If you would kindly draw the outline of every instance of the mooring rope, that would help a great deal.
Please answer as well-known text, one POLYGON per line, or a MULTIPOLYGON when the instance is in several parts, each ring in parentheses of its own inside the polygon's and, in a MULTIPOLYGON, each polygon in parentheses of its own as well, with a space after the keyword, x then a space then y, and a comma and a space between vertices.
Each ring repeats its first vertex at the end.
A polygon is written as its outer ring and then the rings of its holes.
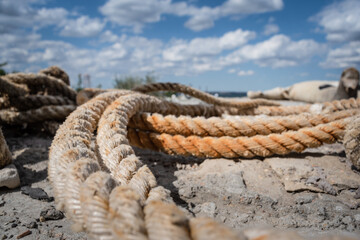
POLYGON ((18 124, 27 123, 42 122, 48 120, 62 120, 66 118, 76 107, 75 105, 50 105, 46 106, 43 106, 39 108, 20 112, 19 111, 5 110, 0 110, 0 121, 2 121, 11 124, 18 124))
MULTIPOLYGON (((303 110, 307 112, 297 116, 275 117, 255 116, 215 118, 208 114, 213 108, 212 116, 220 116, 225 113, 234 112, 234 106, 183 106, 165 101, 155 97, 125 90, 103 92, 99 94, 89 94, 95 97, 77 108, 66 120, 57 132, 49 153, 49 177, 54 187, 54 192, 59 208, 66 211, 79 230, 86 230, 94 239, 217 239, 221 238, 242 240, 241 236, 208 218, 191 218, 176 206, 169 196, 169 192, 157 185, 155 177, 148 167, 141 162, 130 145, 165 151, 171 154, 193 155, 200 157, 244 157, 269 156, 275 154, 283 155, 293 151, 300 152, 309 147, 317 147, 324 143, 332 143, 342 138, 345 132, 345 128, 359 112, 356 100, 351 100, 314 106, 308 105, 297 107, 257 106, 249 110, 253 113, 270 111, 276 107, 279 115, 284 115, 303 110), (252 127, 251 120, 257 125, 252 127), (205 115, 211 118, 200 117, 205 115)), ((238 106, 237 112, 245 112, 238 106)), ((161 90, 171 90, 162 86, 161 90)))
MULTIPOLYGON (((55 66, 53 66, 46 69, 41 70, 39 74, 25 73, 17 73, 5 75, 0 77, 0 123, 7 124, 44 123, 47 121, 57 121, 61 123, 76 107, 76 92, 69 86, 69 77, 63 70, 55 66)), ((56 124, 51 124, 52 126, 56 126, 56 124)))
POLYGON ((215 97, 207 93, 198 90, 191 87, 176 83, 155 83, 151 84, 139 85, 131 90, 143 93, 147 93, 161 91, 167 91, 180 92, 199 99, 209 104, 213 104, 218 106, 231 107, 245 109, 251 109, 255 108, 259 106, 276 106, 280 105, 274 102, 264 99, 258 99, 251 101, 244 102, 244 101, 233 101, 225 99, 215 97))
POLYGON ((360 118, 356 118, 347 126, 347 130, 344 137, 344 141, 343 139, 346 155, 351 161, 356 168, 360 169, 360 118))
POLYGON ((307 148, 313 148, 318 147, 325 143, 333 143, 343 137, 345 128, 352 118, 348 118, 339 120, 309 128, 302 128, 296 131, 288 131, 276 134, 262 135, 258 135, 250 137, 208 137, 190 136, 186 137, 181 135, 160 134, 129 129, 128 135, 130 144, 143 148, 148 148, 154 150, 161 151, 169 154, 213 158, 218 158, 222 157, 229 158, 252 158, 257 156, 264 157, 268 157, 274 155, 285 155, 291 152, 301 152, 307 148))
POLYGON ((319 114, 311 115, 307 113, 300 114, 295 116, 277 117, 262 116, 234 118, 230 117, 226 118, 214 117, 207 118, 203 117, 196 117, 192 118, 187 116, 181 116, 177 117, 173 115, 167 115, 144 113, 135 114, 130 120, 129 125, 130 128, 159 133, 166 133, 172 135, 176 135, 189 136, 194 135, 203 137, 206 136, 220 137, 224 136, 233 137, 245 136, 266 135, 273 133, 280 133, 291 130, 295 131, 301 128, 310 127, 356 115, 360 113, 360 109, 351 109, 328 114, 319 114))
POLYGON ((42 74, 24 73, 16 73, 12 74, 9 74, 1 77, 16 84, 24 84, 30 89, 31 93, 36 93, 40 91, 43 91, 50 95, 61 95, 67 97, 71 100, 75 101, 76 97, 76 92, 61 80, 56 78, 49 75, 42 74))

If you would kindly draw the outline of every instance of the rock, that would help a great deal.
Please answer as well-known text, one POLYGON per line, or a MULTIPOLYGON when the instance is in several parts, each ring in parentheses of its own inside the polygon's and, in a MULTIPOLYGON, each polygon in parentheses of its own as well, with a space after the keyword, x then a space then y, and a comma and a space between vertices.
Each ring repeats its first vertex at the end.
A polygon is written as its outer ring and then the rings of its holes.
POLYGON ((20 186, 20 181, 19 174, 14 164, 10 164, 4 167, 5 168, 0 169, 0 187, 6 187, 11 189, 16 188, 19 186, 20 186))
POLYGON ((360 184, 360 180, 359 176, 343 163, 339 161, 337 156, 323 156, 316 159, 312 158, 307 159, 291 158, 269 158, 265 160, 280 178, 284 185, 286 191, 291 192, 295 192, 304 190, 308 190, 316 192, 325 192, 331 194, 335 194, 344 189, 350 189, 357 188, 360 184))
POLYGON ((297 197, 296 196, 295 202, 296 200, 296 203, 301 205, 302 204, 307 204, 312 202, 316 197, 314 194, 303 194, 305 195, 301 195, 297 197))
POLYGON ((356 190, 354 198, 356 199, 360 199, 360 187, 356 190))
POLYGON ((44 221, 49 220, 58 220, 64 218, 64 214, 60 211, 55 209, 55 208, 53 205, 42 210, 40 214, 40 219, 41 217, 44 221))
POLYGON ((29 195, 31 198, 39 200, 47 200, 45 201, 50 202, 54 200, 54 198, 53 197, 49 197, 45 191, 43 189, 39 188, 32 188, 28 186, 23 186, 21 189, 21 193, 27 195, 29 195))
POLYGON ((243 178, 247 189, 262 195, 267 196, 273 199, 279 199, 283 197, 286 192, 279 178, 277 177, 275 172, 270 168, 268 164, 267 164, 262 161, 254 159, 250 161, 242 161, 236 164, 236 168, 243 172, 243 178))
POLYGON ((338 192, 337 191, 326 179, 326 175, 324 174, 323 169, 315 169, 317 170, 317 174, 308 178, 306 181, 306 184, 309 185, 311 184, 317 187, 322 190, 326 193, 333 195, 337 195, 338 192))
POLYGON ((216 214, 216 204, 212 202, 206 202, 201 205, 201 211, 199 215, 200 216, 205 216, 209 217, 214 218, 216 214))
POLYGON ((38 224, 34 221, 32 222, 31 222, 27 224, 26 225, 27 228, 38 228, 38 224))

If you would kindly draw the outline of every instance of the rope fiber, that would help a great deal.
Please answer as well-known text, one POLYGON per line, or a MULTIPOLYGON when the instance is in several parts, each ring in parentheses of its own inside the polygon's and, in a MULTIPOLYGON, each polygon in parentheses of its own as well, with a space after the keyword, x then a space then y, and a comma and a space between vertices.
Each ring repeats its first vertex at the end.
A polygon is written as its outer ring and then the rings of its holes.
POLYGON ((66 210, 78 230, 85 230, 95 239, 243 239, 240 235, 209 218, 194 218, 177 207, 169 196, 169 191, 157 185, 156 178, 150 170, 136 155, 131 145, 165 152, 171 154, 190 155, 201 157, 251 158, 260 156, 283 155, 293 152, 300 152, 308 148, 317 147, 324 143, 332 143, 343 138, 346 127, 359 113, 359 100, 352 99, 314 105, 290 106, 279 106, 266 102, 232 102, 222 99, 214 99, 206 94, 178 84, 154 84, 138 87, 132 90, 104 90, 87 89, 77 98, 82 104, 73 111, 59 128, 50 149, 49 158, 49 178, 53 184, 58 208, 66 210), (143 93, 157 90, 168 91, 179 91, 201 99, 208 103, 201 105, 181 105, 169 102, 143 93), (240 116, 246 113, 254 116, 240 116))

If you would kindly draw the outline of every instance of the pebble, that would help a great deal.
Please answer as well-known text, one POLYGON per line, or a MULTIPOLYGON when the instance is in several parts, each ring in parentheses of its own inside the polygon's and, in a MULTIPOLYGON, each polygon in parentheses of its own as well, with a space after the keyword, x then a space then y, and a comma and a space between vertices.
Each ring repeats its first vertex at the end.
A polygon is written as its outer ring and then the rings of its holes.
POLYGON ((39 188, 32 188, 28 186, 24 186, 22 187, 21 188, 21 193, 27 195, 29 195, 31 198, 39 200, 44 200, 48 202, 50 202, 54 200, 54 198, 53 197, 49 197, 48 195, 43 189, 39 188))
POLYGON ((36 222, 34 221, 32 222, 31 222, 27 224, 26 225, 27 228, 38 228, 38 226, 36 222))
POLYGON ((19 186, 20 186, 20 180, 18 171, 16 168, 14 164, 10 164, 4 167, 5 168, 0 169, 0 187, 6 187, 11 189, 16 188, 19 186))
POLYGON ((60 211, 55 209, 55 208, 53 205, 42 210, 40 214, 40 221, 42 222, 48 220, 58 220, 64 218, 64 214, 60 211), (44 221, 41 221, 42 220, 44 221))

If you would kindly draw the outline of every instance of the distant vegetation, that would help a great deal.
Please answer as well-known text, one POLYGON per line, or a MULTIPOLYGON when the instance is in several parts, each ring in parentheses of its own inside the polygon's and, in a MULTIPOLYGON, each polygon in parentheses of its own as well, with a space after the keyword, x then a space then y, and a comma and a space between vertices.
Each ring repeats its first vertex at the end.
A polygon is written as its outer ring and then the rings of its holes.
POLYGON ((5 63, 0 63, 0 76, 6 75, 7 73, 6 72, 2 67, 7 65, 7 62, 3 62, 5 63))
POLYGON ((155 83, 157 79, 156 78, 156 77, 151 74, 147 74, 144 78, 132 76, 126 76, 122 77, 116 76, 115 79, 114 88, 121 89, 131 89, 139 85, 146 84, 155 83))

